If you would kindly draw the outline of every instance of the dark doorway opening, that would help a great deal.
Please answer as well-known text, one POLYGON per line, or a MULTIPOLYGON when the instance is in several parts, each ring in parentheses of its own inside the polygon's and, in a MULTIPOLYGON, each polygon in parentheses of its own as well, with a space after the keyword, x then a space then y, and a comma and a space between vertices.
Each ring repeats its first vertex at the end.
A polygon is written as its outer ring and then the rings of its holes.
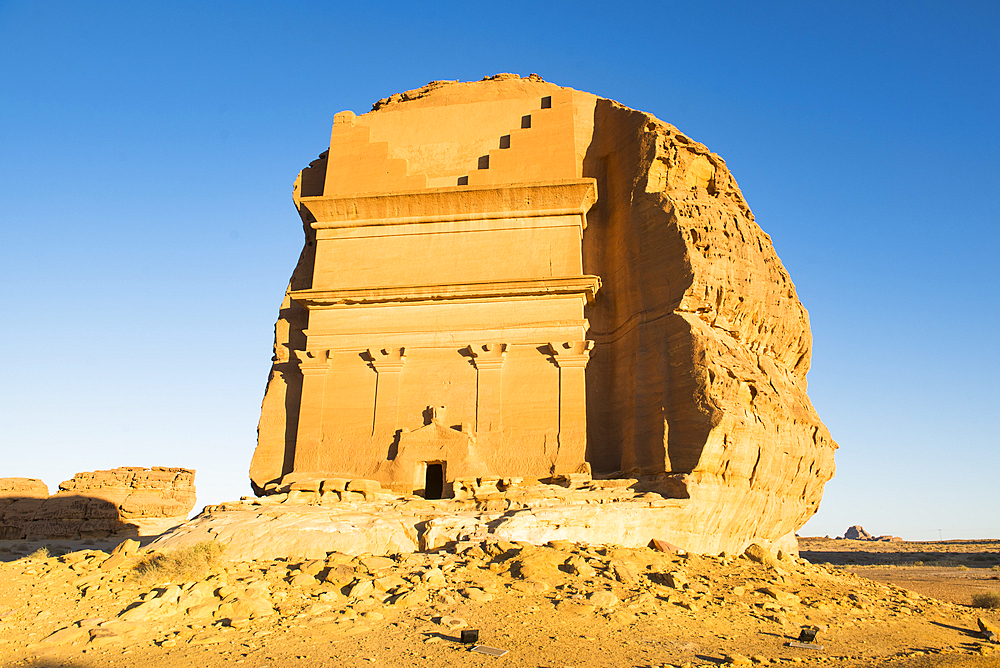
POLYGON ((444 486, 444 477, 443 464, 439 463, 428 463, 426 467, 425 493, 424 499, 439 499, 443 498, 444 486))

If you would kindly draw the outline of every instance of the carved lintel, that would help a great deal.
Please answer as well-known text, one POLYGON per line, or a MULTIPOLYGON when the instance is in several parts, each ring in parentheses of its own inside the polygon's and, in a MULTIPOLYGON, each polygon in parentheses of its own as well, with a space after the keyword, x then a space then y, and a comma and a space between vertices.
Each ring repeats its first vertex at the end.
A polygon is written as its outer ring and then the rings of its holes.
POLYGON ((473 362, 477 369, 502 369, 507 352, 508 344, 504 343, 487 343, 482 345, 478 344, 469 345, 468 349, 473 357, 473 362))
POLYGON ((330 356, 330 350, 295 350, 294 353, 298 360, 300 370, 304 373, 315 372, 324 372, 329 368, 330 356))
POLYGON ((337 289, 308 289, 290 292, 291 299, 311 310, 335 308, 347 305, 412 302, 439 302, 443 300, 460 300, 504 297, 539 297, 561 295, 582 295, 591 304, 601 286, 601 277, 590 275, 577 276, 480 282, 419 285, 337 289))
POLYGON ((372 359, 372 364, 377 373, 390 372, 401 372, 405 363, 405 347, 388 347, 386 348, 369 348, 368 353, 372 359))
POLYGON ((561 368, 572 368, 574 367, 585 368, 589 360, 590 352, 594 346, 595 341, 585 340, 586 341, 551 342, 548 344, 553 357, 553 361, 561 368))

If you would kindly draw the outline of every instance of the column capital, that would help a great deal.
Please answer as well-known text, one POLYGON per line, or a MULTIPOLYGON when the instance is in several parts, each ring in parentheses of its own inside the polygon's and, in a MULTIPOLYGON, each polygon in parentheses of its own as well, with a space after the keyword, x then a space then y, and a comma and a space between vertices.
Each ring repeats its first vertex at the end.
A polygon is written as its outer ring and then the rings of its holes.
POLYGON ((386 348, 369 348, 367 351, 372 360, 372 365, 375 369, 377 373, 390 372, 401 372, 405 363, 405 347, 388 347, 386 348))
POLYGON ((300 370, 304 373, 323 373, 327 371, 329 367, 330 355, 330 350, 294 350, 294 354, 298 361, 300 370))
POLYGON ((593 349, 595 341, 585 340, 584 341, 552 342, 548 344, 553 360, 558 367, 563 368, 585 368, 589 360, 590 352, 593 349))
POLYGON ((502 369, 507 352, 508 344, 504 343, 487 343, 485 344, 473 344, 468 346, 468 349, 473 358, 473 363, 477 369, 502 369))

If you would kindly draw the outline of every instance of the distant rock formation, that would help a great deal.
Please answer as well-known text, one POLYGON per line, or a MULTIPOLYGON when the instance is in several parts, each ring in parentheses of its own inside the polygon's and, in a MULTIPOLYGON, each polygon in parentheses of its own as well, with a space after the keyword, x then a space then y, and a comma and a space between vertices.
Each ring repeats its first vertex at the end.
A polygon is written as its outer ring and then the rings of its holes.
POLYGON ((843 538, 849 540, 866 540, 864 541, 872 540, 874 537, 866 531, 859 525, 850 526, 845 533, 843 538))
POLYGON ((56 494, 49 497, 46 485, 40 480, 24 478, 0 478, 0 539, 26 540, 105 538, 112 535, 129 536, 156 535, 185 521, 196 500, 194 482, 195 471, 190 469, 157 467, 123 467, 112 470, 78 473, 71 480, 61 483, 56 494))
POLYGON ((9 478, 0 478, 0 510, 11 502, 16 498, 47 498, 49 494, 47 486, 44 482, 39 479, 11 477, 9 478))
POLYGON ((598 479, 637 479, 636 488, 683 502, 662 511, 672 529, 658 537, 695 552, 740 551, 753 542, 786 549, 819 504, 824 484, 833 476, 835 443, 805 394, 812 340, 806 311, 769 238, 757 223, 723 159, 666 122, 608 99, 509 73, 470 83, 439 82, 381 100, 370 113, 339 112, 334 119, 329 149, 299 175, 293 197, 304 225, 305 244, 279 313, 273 357, 249 476, 256 494, 277 494, 291 482, 308 479, 370 479, 397 493, 448 499, 472 480, 523 478, 526 484, 560 475, 591 474, 598 479), (447 423, 428 417, 429 407, 447 408, 447 423))
POLYGON ((892 542, 901 542, 902 538, 894 536, 888 535, 875 536, 867 532, 864 528, 859 525, 853 525, 847 529, 842 539, 848 540, 869 541, 892 542))

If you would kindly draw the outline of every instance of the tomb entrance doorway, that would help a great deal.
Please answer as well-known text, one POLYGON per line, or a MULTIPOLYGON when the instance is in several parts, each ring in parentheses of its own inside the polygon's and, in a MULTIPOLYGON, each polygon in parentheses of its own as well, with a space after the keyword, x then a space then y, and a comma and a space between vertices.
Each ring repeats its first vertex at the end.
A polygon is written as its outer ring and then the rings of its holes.
POLYGON ((441 462, 427 462, 426 467, 424 491, 424 499, 439 499, 443 498, 444 488, 444 464, 441 462))

